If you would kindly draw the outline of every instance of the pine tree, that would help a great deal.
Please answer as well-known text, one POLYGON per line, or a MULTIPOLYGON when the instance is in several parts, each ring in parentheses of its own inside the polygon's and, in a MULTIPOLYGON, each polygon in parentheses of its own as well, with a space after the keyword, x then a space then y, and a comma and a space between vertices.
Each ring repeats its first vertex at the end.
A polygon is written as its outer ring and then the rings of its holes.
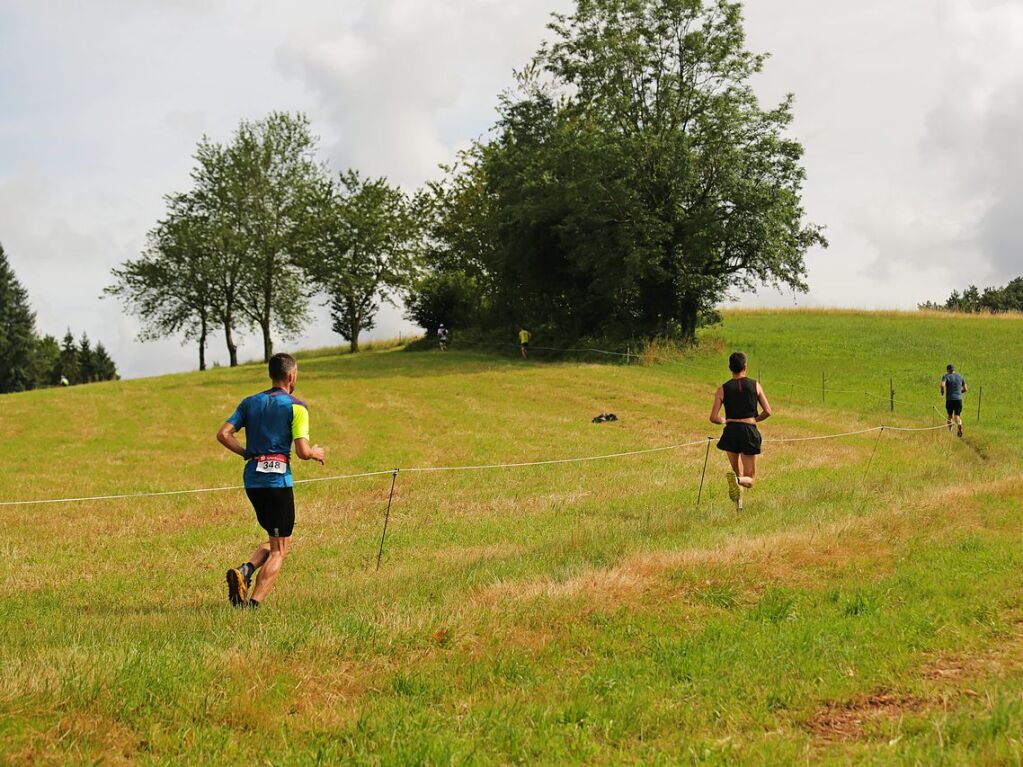
POLYGON ((83 333, 79 343, 78 353, 79 365, 79 377, 81 383, 89 383, 98 380, 96 376, 96 359, 89 340, 86 333, 83 333))
POLYGON ((69 328, 63 339, 59 360, 59 375, 67 378, 68 382, 73 385, 81 382, 80 375, 79 352, 74 337, 69 328))
POLYGON ((0 393, 23 391, 34 387, 34 355, 36 343, 35 326, 35 313, 30 309, 27 292, 13 273, 1 244, 0 247, 0 393))
POLYGON ((61 348, 56 338, 51 335, 47 335, 37 341, 34 359, 34 387, 40 387, 57 385, 60 381, 60 374, 59 369, 61 348))
POLYGON ((119 377, 117 371, 116 365, 106 350, 102 343, 97 343, 94 353, 96 380, 103 381, 117 380, 119 377))

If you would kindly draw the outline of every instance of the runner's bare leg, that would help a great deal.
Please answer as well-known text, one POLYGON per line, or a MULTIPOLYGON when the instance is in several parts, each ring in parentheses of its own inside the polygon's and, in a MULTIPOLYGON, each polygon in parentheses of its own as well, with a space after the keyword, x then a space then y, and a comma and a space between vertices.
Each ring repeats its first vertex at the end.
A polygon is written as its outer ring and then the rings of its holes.
POLYGON ((250 598, 261 603, 272 587, 282 567, 288 552, 290 538, 270 536, 268 544, 269 548, 267 556, 258 576, 256 585, 250 598))
POLYGON ((726 452, 733 471, 737 477, 742 477, 742 467, 740 461, 740 456, 738 453, 726 452))
POLYGON ((756 455, 741 455, 741 461, 742 471, 739 475, 739 484, 748 489, 753 487, 755 483, 756 473, 756 455))
POLYGON ((262 544, 257 548, 248 561, 252 566, 254 570, 257 570, 264 565, 270 553, 270 544, 268 542, 262 544))

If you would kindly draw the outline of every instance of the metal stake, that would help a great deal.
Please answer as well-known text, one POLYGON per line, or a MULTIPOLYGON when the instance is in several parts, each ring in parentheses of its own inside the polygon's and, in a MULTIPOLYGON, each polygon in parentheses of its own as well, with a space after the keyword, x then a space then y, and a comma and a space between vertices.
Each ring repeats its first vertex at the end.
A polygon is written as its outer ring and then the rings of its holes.
POLYGON ((702 498, 702 490, 703 490, 706 473, 709 460, 709 453, 712 439, 714 438, 709 436, 708 438, 704 465, 699 488, 697 504, 698 508, 700 506, 702 498))
POLYGON ((396 480, 399 472, 399 468, 394 468, 392 475, 392 482, 389 495, 388 502, 385 514, 385 518, 376 564, 376 570, 379 570, 384 547, 384 543, 386 536, 393 497, 396 480))
POLYGON ((885 429, 884 425, 882 425, 878 434, 878 436, 864 472, 864 479, 865 479, 871 467, 879 445, 880 441, 885 429))

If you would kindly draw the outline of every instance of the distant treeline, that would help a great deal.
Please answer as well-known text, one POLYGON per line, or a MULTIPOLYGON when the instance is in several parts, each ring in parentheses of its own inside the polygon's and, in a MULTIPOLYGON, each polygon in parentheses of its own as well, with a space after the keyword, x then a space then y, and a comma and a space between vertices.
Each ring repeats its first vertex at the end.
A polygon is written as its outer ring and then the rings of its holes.
POLYGON ((258 333, 268 359, 277 335, 296 336, 308 321, 309 300, 316 295, 330 308, 333 328, 357 350, 359 334, 371 328, 381 302, 403 300, 410 319, 432 332, 439 324, 494 334, 527 327, 552 340, 665 338, 690 342, 700 324, 716 318, 715 305, 731 294, 765 284, 806 290, 804 256, 810 247, 827 245, 821 228, 806 221, 802 203, 803 147, 789 136, 793 98, 762 108, 751 83, 766 58, 746 49, 741 3, 650 0, 579 0, 573 13, 553 15, 551 36, 517 78, 516 86, 500 98, 496 126, 461 154, 440 180, 412 194, 352 170, 332 172, 317 159, 317 142, 304 115, 273 113, 259 121, 243 121, 228 142, 199 141, 190 189, 167 196, 167 214, 150 232, 145 252, 115 269, 108 291, 142 322, 141 340, 176 335, 197 343, 200 370, 206 367, 206 346, 215 335, 224 341, 231 366, 237 364, 237 339, 246 332, 258 333))
POLYGON ((49 386, 78 384, 118 378, 116 366, 101 343, 93 345, 84 333, 77 342, 69 328, 62 342, 50 335, 39 337, 36 332, 35 315, 30 306, 27 292, 15 275, 0 244, 0 393, 23 391, 49 386))
POLYGON ((928 302, 919 305, 920 309, 950 311, 966 313, 990 313, 1023 312, 1023 277, 1017 277, 1001 288, 989 287, 982 291, 972 284, 962 292, 954 291, 944 303, 928 302))

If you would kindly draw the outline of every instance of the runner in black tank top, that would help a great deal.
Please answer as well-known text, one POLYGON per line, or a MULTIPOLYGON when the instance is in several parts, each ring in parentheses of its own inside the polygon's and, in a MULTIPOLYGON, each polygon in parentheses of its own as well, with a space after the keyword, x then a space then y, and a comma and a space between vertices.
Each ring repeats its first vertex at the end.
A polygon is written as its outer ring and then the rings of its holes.
POLYGON ((726 426, 716 447, 727 453, 732 468, 727 473, 729 496, 736 504, 738 511, 743 509, 743 490, 753 487, 756 475, 756 457, 761 451, 761 437, 757 424, 771 416, 771 409, 763 390, 758 382, 746 376, 747 360, 744 354, 737 352, 730 355, 729 364, 733 377, 717 389, 710 418, 711 422, 726 426), (725 416, 720 415, 723 407, 725 416))

